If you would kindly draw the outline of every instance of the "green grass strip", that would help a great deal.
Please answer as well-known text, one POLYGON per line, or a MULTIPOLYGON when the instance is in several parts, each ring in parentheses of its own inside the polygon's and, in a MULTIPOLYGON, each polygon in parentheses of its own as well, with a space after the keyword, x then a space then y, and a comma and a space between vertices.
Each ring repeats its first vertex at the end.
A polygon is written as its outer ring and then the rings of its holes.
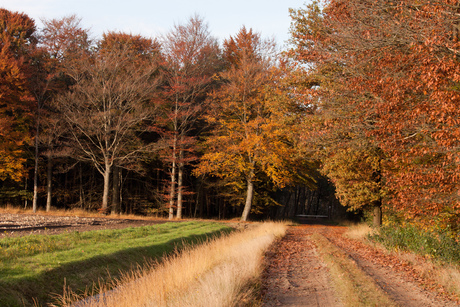
POLYGON ((35 300, 40 305, 45 305, 53 301, 51 296, 62 294, 64 284, 73 290, 82 293, 110 277, 117 278, 123 273, 149 261, 156 260, 185 244, 196 244, 211 236, 230 231, 230 228, 218 223, 200 222, 183 222, 179 223, 169 223, 133 228, 84 232, 72 232, 56 235, 35 235, 13 238, 5 238, 0 240, 0 298, 1 306, 33 306, 35 300))

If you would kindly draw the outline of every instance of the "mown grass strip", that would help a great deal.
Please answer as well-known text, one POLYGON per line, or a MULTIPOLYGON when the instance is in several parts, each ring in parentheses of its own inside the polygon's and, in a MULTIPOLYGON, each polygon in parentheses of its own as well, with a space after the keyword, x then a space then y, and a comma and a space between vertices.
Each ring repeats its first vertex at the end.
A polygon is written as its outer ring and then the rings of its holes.
POLYGON ((347 254, 335 246, 327 238, 317 233, 311 236, 314 243, 317 245, 319 254, 328 266, 330 270, 334 284, 344 305, 356 307, 361 306, 397 306, 381 289, 370 276, 361 270, 353 260, 349 258, 347 254))
POLYGON ((200 222, 183 222, 181 223, 167 223, 151 226, 113 230, 104 230, 79 233, 75 232, 49 236, 43 235, 36 235, 14 238, 5 238, 0 240, 0 301, 3 306, 32 306, 35 299, 43 306, 51 301, 50 294, 61 294, 65 285, 75 291, 83 292, 109 277, 116 277, 127 271, 153 260, 157 260, 185 244, 195 244, 215 235, 230 231, 230 228, 218 223, 200 222))

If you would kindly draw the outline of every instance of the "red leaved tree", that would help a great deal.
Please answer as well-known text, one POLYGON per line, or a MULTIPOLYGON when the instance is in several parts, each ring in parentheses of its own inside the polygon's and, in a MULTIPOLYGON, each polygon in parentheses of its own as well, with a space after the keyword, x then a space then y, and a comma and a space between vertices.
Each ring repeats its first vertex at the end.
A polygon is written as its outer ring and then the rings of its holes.
POLYGON ((34 35, 35 27, 33 20, 23 13, 13 12, 0 8, 0 180, 12 179, 18 181, 25 175, 25 159, 24 147, 30 140, 29 134, 31 114, 33 107, 33 98, 30 93, 30 87, 31 65, 30 56, 36 45, 37 40, 34 35))
MULTIPOLYGON (((452 216, 458 216, 460 204, 459 199, 459 113, 458 102, 460 97, 458 86, 460 79, 458 28, 459 21, 457 1, 402 1, 398 2, 378 1, 334 1, 324 1, 322 6, 314 5, 293 12, 294 24, 292 33, 295 46, 292 52, 297 59, 310 67, 320 85, 312 90, 312 95, 317 95, 338 114, 344 114, 354 119, 350 124, 359 126, 360 135, 374 146, 381 149, 388 160, 383 170, 384 182, 392 193, 389 203, 407 217, 437 216, 442 212, 452 216)), ((347 142, 351 139, 357 140, 356 135, 344 133, 342 140, 347 142)), ((333 125, 337 132, 344 131, 339 125, 333 125)))
POLYGON ((165 128, 162 133, 167 146, 162 158, 170 164, 169 200, 169 218, 173 218, 174 210, 174 203, 177 202, 177 212, 176 217, 180 219, 182 214, 184 187, 184 175, 185 165, 196 158, 193 153, 196 141, 195 134, 191 131, 196 129, 196 122, 203 107, 203 102, 213 83, 213 77, 219 69, 220 64, 219 49, 217 40, 211 36, 207 24, 198 16, 192 16, 185 25, 177 25, 164 37, 162 46, 165 59, 165 65, 164 76, 166 85, 164 89, 165 101, 164 108, 165 128))

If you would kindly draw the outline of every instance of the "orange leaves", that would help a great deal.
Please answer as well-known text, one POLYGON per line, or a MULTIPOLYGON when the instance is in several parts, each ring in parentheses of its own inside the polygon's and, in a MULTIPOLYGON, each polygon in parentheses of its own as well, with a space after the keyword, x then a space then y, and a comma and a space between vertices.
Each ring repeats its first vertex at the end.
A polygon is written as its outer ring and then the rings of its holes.
MULTIPOLYGON (((265 57, 272 52, 270 43, 262 41, 259 36, 243 28, 236 37, 226 41, 224 53, 228 66, 226 70, 220 74, 220 78, 224 81, 219 89, 210 96, 211 103, 206 116, 207 122, 213 125, 212 135, 205 141, 205 153, 195 172, 199 174, 210 174, 225 179, 225 184, 239 187, 250 186, 264 179, 274 186, 283 187, 293 182, 293 175, 296 169, 294 162, 296 155, 295 141, 291 138, 296 137, 294 102, 286 89, 283 77, 283 72, 273 67, 272 59, 265 57)), ((248 197, 246 205, 253 200, 248 197)))
POLYGON ((29 113, 32 108, 31 104, 32 100, 29 90, 30 86, 30 72, 31 68, 28 61, 30 55, 35 47, 36 39, 33 35, 35 28, 33 21, 24 14, 9 11, 0 8, 0 105, 0 181, 9 178, 17 181, 21 179, 25 171, 23 163, 26 161, 23 145, 29 140, 29 113))
MULTIPOLYGON (((393 192, 389 201, 399 210, 409 212, 412 216, 438 212, 440 208, 454 206, 459 200, 453 194, 459 184, 457 174, 460 168, 450 157, 458 156, 460 107, 458 107, 460 66, 455 51, 458 44, 452 37, 452 25, 458 23, 458 12, 446 1, 408 1, 392 5, 383 1, 330 0, 326 2, 324 10, 318 14, 319 8, 312 5, 294 15, 297 47, 293 52, 297 59, 313 68, 307 73, 321 81, 319 88, 312 88, 311 92, 317 92, 318 96, 310 96, 311 101, 318 104, 319 116, 324 116, 327 123, 321 145, 338 158, 341 150, 355 146, 360 137, 376 148, 381 148, 388 162, 383 170, 384 180, 388 189, 393 192), (323 36, 314 35, 319 30, 323 36), (310 17, 302 20, 301 15, 310 17)), ((328 172, 336 172, 347 169, 347 159, 339 159, 328 172)), ((353 191, 349 181, 343 193, 353 191)), ((355 164, 356 176, 364 169, 355 164)), ((348 153, 348 158, 357 162, 352 154, 348 153)))
POLYGON ((25 174, 26 168, 25 170, 25 165, 26 159, 21 149, 10 151, 2 148, 0 151, 0 180, 4 180, 9 179, 16 181, 20 181, 25 174))

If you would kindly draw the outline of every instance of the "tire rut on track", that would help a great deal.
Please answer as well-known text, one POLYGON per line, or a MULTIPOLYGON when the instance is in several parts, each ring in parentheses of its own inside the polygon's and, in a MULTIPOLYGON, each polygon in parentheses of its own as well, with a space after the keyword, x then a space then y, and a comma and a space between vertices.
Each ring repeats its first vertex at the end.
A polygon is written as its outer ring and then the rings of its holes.
POLYGON ((328 239, 330 243, 346 253, 350 259, 356 263, 360 269, 372 278, 375 282, 390 298, 398 306, 459 306, 459 302, 449 300, 438 292, 423 285, 428 282, 417 275, 413 268, 395 255, 391 255, 364 243, 344 237, 345 227, 306 225, 297 227, 291 227, 284 238, 275 244, 266 255, 266 267, 262 279, 262 300, 263 306, 342 306, 339 297, 331 283, 331 277, 327 267, 318 256, 317 248, 309 237, 314 233, 318 233, 328 239))
POLYGON ((407 263, 395 256, 383 252, 383 251, 355 240, 347 238, 335 231, 327 230, 322 233, 330 242, 342 250, 357 264, 360 269, 373 278, 376 283, 397 305, 406 307, 435 306, 459 306, 457 302, 451 301, 441 296, 435 291, 428 291, 422 284, 426 281, 421 278, 416 279, 417 274, 407 263))
POLYGON ((263 299, 263 306, 342 306, 332 286, 328 269, 320 259, 316 251, 316 247, 309 238, 310 234, 303 229, 297 228, 290 228, 285 237, 274 246, 272 250, 267 256, 267 267, 264 273, 264 283, 262 287, 263 299))

